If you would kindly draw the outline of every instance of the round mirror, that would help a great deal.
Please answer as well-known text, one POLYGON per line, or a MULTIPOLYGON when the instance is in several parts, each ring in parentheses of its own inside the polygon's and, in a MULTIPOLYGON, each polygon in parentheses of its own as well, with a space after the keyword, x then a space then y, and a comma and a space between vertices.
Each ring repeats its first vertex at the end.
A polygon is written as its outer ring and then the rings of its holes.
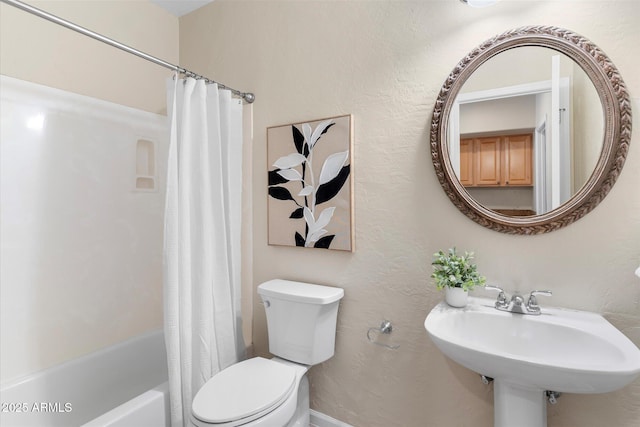
POLYGON ((631 115, 629 97, 619 72, 603 52, 591 42, 573 32, 553 27, 524 27, 494 37, 470 52, 454 69, 442 87, 433 112, 430 138, 433 163, 443 189, 455 205, 467 216, 485 227, 510 234, 537 234, 551 231, 572 223, 593 209, 610 190, 624 163, 631 136, 631 115))

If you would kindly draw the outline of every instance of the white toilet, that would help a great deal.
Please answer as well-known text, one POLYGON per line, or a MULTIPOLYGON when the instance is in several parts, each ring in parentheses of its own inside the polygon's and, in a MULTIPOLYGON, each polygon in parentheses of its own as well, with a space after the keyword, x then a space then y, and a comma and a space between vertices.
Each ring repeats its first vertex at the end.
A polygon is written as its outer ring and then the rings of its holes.
POLYGON ((197 427, 229 427, 236 426, 257 427, 309 427, 309 386, 306 373, 311 366, 325 361, 334 355, 336 324, 339 301, 344 295, 344 289, 276 279, 261 284, 257 289, 263 301, 266 313, 269 341, 269 351, 276 356, 272 359, 257 357, 240 362, 221 371, 206 382, 193 399, 191 420, 197 427))

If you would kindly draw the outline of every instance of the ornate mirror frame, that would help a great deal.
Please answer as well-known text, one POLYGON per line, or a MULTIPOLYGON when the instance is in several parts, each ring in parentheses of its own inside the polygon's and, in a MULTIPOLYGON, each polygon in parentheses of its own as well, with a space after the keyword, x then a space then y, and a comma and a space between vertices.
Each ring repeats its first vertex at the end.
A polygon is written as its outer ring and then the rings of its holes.
POLYGON ((549 26, 527 26, 508 31, 486 41, 474 49, 459 62, 443 84, 433 111, 430 132, 431 155, 436 174, 444 190, 455 206, 469 218, 481 225, 503 233, 528 235, 546 233, 568 225, 579 219, 595 208, 611 189, 621 171, 628 152, 631 136, 631 108, 628 92, 620 74, 607 55, 593 43, 585 38, 568 30, 549 26), (564 204, 545 214, 523 217, 512 217, 497 213, 483 206, 470 196, 458 179, 450 161, 447 139, 450 112, 460 90, 469 77, 485 62, 496 55, 507 50, 523 46, 537 46, 551 48, 571 58, 587 73, 598 93, 604 110, 604 128, 603 145, 600 157, 591 176, 580 190, 564 204))

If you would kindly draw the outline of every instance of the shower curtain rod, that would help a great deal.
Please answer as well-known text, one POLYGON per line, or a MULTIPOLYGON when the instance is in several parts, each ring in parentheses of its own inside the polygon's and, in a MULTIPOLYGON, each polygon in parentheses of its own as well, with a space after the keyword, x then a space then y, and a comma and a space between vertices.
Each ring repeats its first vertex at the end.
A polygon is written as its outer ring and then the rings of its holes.
POLYGON ((0 0, 2 2, 72 30, 139 57, 189 77, 197 79, 202 79, 207 83, 216 83, 221 88, 229 90, 235 95, 241 98, 248 103, 254 103, 255 97, 253 93, 242 92, 224 85, 206 77, 143 52, 118 42, 100 34, 92 31, 37 8, 17 0, 0 0))

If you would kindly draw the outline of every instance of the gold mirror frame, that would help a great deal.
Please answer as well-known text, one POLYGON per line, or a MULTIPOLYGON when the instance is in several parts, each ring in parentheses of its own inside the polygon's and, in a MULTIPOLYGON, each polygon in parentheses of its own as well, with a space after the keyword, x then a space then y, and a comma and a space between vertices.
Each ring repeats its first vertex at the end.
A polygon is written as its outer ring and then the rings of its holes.
POLYGON ((607 55, 593 43, 580 35, 564 29, 548 26, 528 26, 508 31, 486 41, 474 49, 460 61, 447 78, 441 89, 433 111, 430 132, 431 155, 436 174, 445 192, 457 208, 468 217, 482 226, 504 233, 527 235, 546 233, 568 225, 581 218, 598 205, 611 189, 621 171, 628 152, 631 136, 631 108, 628 92, 620 74, 607 55), (507 50, 524 46, 537 46, 551 48, 571 58, 587 73, 598 93, 604 110, 604 134, 601 155, 590 178, 578 192, 564 204, 546 214, 524 217, 512 217, 497 213, 479 204, 466 190, 459 181, 450 161, 447 139, 450 112, 460 90, 469 77, 485 62, 496 55, 507 50))

